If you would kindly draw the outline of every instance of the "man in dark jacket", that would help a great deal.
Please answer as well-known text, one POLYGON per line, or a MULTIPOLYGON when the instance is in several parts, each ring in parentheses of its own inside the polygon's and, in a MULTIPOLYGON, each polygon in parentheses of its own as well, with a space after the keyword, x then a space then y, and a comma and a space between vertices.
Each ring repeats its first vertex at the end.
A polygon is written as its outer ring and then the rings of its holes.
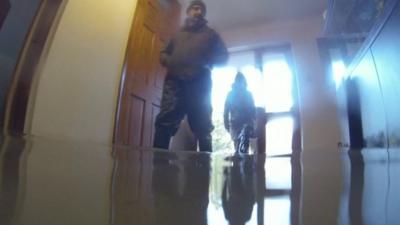
POLYGON ((238 72, 235 78, 235 81, 232 86, 232 90, 229 92, 225 102, 224 113, 224 124, 227 131, 230 132, 232 140, 233 140, 236 152, 247 153, 249 145, 249 140, 250 136, 253 136, 255 119, 256 115, 256 110, 254 100, 252 94, 247 89, 247 84, 246 80, 244 76, 241 72, 238 72))
POLYGON ((190 127, 198 141, 200 151, 212 151, 212 142, 211 133, 213 129, 211 118, 212 113, 211 100, 211 68, 216 65, 224 64, 227 59, 227 51, 225 46, 219 35, 212 29, 207 26, 207 20, 205 20, 206 6, 201 0, 196 0, 191 2, 187 10, 187 18, 184 25, 178 33, 170 40, 165 49, 161 52, 160 61, 168 70, 164 85, 160 112, 156 118, 155 127, 154 147, 168 149, 171 137, 175 135, 179 127, 181 120, 187 115, 190 127))

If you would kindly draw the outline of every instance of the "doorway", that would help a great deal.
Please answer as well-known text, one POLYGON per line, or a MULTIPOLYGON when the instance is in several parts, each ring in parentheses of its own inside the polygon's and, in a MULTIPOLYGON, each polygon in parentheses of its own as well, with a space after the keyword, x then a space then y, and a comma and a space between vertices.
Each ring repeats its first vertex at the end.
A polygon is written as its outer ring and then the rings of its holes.
MULTIPOLYGON (((293 135, 298 119, 295 112, 297 112, 297 84, 292 63, 290 46, 267 47, 260 47, 236 51, 231 51, 229 61, 227 65, 221 68, 215 68, 212 73, 213 85, 212 99, 213 109, 213 121, 215 128, 213 135, 214 142, 213 145, 216 151, 226 150, 227 151, 233 151, 233 146, 228 132, 224 131, 223 118, 224 102, 234 80, 236 74, 239 70, 245 75, 248 85, 248 89, 253 95, 255 101, 256 107, 262 108, 267 118, 267 122, 265 126, 266 152, 268 156, 279 155, 286 155, 292 153, 293 139, 293 135)), ((256 150, 253 143, 253 151, 256 150)))

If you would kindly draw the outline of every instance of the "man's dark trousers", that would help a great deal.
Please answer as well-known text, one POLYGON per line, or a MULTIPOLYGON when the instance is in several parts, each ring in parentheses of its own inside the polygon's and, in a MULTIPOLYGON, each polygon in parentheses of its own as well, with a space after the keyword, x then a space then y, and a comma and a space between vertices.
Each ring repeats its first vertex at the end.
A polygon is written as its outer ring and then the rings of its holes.
POLYGON ((168 149, 171 137, 175 135, 184 116, 187 115, 188 121, 193 133, 198 140, 200 151, 212 152, 212 143, 211 133, 213 129, 212 120, 211 92, 212 84, 210 72, 194 78, 180 78, 180 77, 168 74, 165 80, 160 112, 157 117, 155 125, 156 127, 153 146, 159 148, 168 149))

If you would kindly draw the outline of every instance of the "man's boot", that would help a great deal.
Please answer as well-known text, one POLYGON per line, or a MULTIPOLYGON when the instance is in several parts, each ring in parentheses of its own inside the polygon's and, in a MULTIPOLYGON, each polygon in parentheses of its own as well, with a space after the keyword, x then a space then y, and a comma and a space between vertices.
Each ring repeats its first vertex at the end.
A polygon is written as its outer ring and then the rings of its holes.
POLYGON ((165 132, 156 131, 155 134, 154 138, 153 145, 154 148, 169 149, 169 147, 171 136, 167 134, 165 134, 165 132))

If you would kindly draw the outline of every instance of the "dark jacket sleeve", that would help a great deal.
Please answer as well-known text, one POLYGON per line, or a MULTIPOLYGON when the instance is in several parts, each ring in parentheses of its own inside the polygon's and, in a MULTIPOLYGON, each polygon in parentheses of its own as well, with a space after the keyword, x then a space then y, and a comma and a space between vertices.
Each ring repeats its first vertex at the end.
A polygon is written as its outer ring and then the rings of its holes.
POLYGON ((170 63, 170 56, 172 53, 174 47, 173 42, 171 39, 161 51, 160 54, 160 62, 164 67, 168 67, 170 63))
POLYGON ((224 42, 223 41, 220 36, 217 32, 213 32, 215 33, 214 37, 213 46, 213 52, 211 58, 211 62, 212 66, 222 66, 227 63, 228 57, 228 52, 224 42))

